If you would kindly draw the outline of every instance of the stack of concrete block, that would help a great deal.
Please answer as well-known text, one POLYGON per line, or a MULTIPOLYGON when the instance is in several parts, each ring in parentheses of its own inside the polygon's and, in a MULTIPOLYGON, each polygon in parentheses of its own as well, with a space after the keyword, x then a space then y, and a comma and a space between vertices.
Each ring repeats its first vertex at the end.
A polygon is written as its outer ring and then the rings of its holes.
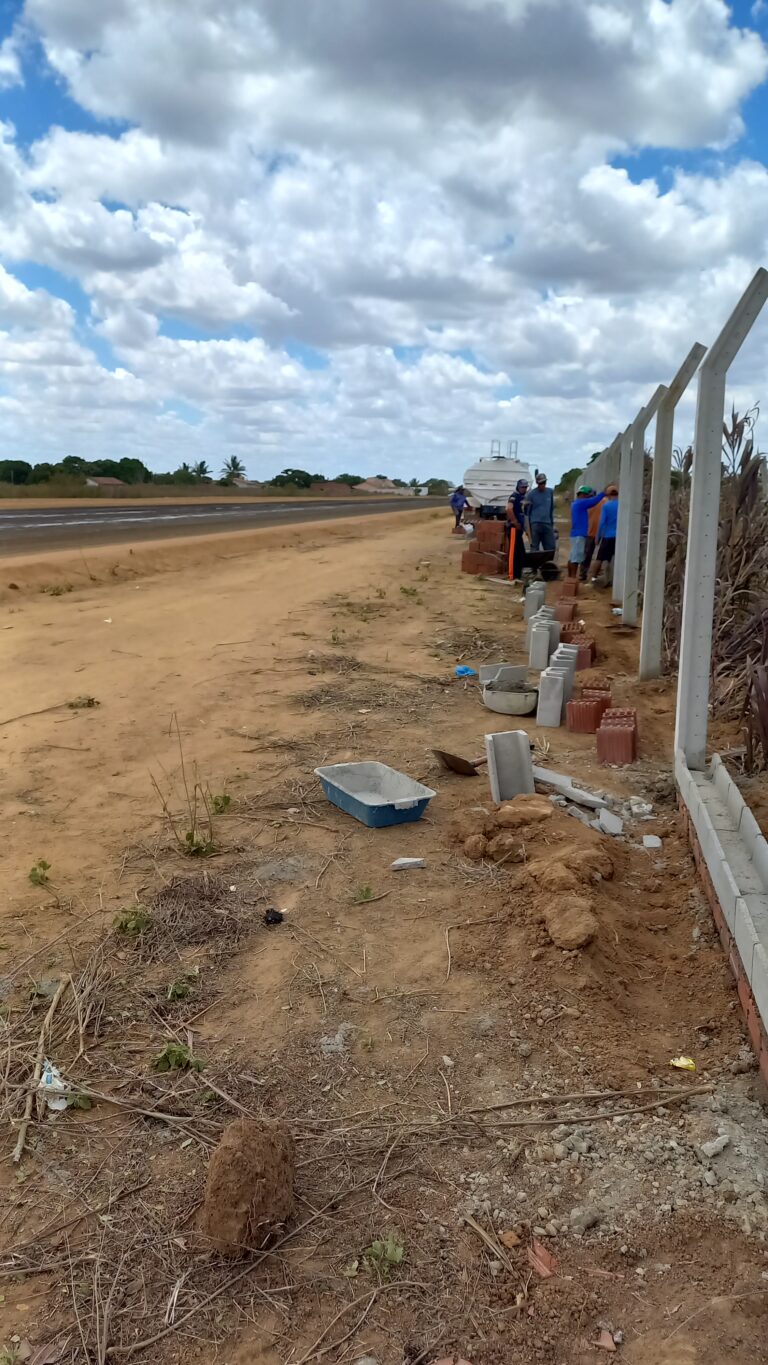
POLYGON ((532 630, 535 624, 541 625, 545 623, 549 626, 549 623, 554 620, 554 608, 544 606, 538 609, 536 613, 527 620, 526 631, 526 647, 530 649, 532 630))
POLYGON ((570 645, 559 645, 549 661, 548 673, 559 673, 563 678, 563 699, 561 709, 561 724, 565 714, 565 704, 571 699, 573 691, 576 662, 576 652, 570 645))
POLYGON ((547 668, 552 650, 550 626, 550 622, 532 617, 530 634, 529 657, 529 666, 531 670, 540 671, 547 668))
POLYGON ((498 802, 512 799, 517 795, 534 793, 535 789, 529 737, 524 730, 485 735, 485 743, 492 800, 498 802))
POLYGON ((541 674, 539 685, 539 696, 536 720, 538 726, 546 728, 557 728, 561 725, 565 703, 564 699, 566 678, 565 672, 548 666, 541 674))
POLYGON ((599 763, 621 766, 634 762, 637 758, 638 746, 638 736, 637 713, 634 708, 610 708, 604 711, 597 733, 597 754, 599 763))
POLYGON ((524 620, 529 621, 545 604, 546 585, 542 582, 537 580, 529 584, 525 594, 524 603, 524 620))
POLYGON ((496 664, 481 665, 479 669, 479 680, 481 685, 486 685, 491 682, 500 682, 516 684, 526 681, 528 669, 523 665, 513 665, 502 663, 496 664))

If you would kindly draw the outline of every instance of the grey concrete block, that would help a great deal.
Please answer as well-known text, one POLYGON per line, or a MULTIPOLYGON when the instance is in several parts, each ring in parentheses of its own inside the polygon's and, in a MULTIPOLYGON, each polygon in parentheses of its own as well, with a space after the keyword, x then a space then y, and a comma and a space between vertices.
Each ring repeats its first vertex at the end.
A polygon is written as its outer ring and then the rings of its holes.
POLYGON ((479 670, 480 685, 484 685, 492 681, 501 681, 515 683, 526 681, 528 670, 525 665, 497 664, 480 665, 479 670))
POLYGON ((752 991, 758 1011, 764 1027, 768 1032, 768 953, 763 945, 759 943, 754 947, 750 983, 752 991))
POLYGON ((539 696, 536 720, 538 725, 547 728, 556 728, 561 725, 564 705, 564 690, 565 680, 562 674, 547 669, 541 674, 539 686, 539 696))
POLYGON ((603 832, 614 837, 618 837, 623 833, 624 823, 622 819, 607 808, 601 809, 598 819, 600 826, 603 832))
POLYGON ((529 794, 535 792, 529 737, 523 729, 484 736, 488 764, 488 770, 492 799, 497 802, 510 799, 521 794, 529 794))
POLYGON ((661 838, 655 835, 645 835, 643 838, 643 847, 648 850, 662 850, 662 842, 661 838))
POLYGON ((548 627, 544 625, 534 625, 531 632, 531 637, 529 657, 529 666, 531 670, 541 671, 545 669, 549 663, 550 649, 550 635, 548 627))

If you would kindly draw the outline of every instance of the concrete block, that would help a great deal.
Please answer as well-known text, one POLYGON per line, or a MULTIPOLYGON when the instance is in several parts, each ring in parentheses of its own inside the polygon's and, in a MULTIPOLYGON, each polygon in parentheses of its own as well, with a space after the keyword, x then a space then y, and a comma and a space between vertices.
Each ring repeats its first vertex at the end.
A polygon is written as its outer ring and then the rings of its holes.
POLYGON ((598 818, 600 827, 603 832, 614 837, 618 837, 623 833, 624 823, 622 819, 607 808, 601 810, 598 818))
POLYGON ((768 895, 749 893, 742 897, 747 907, 759 941, 768 953, 768 895))
POLYGON ((542 585, 541 590, 537 591, 535 585, 531 585, 525 595, 523 616, 526 621, 530 620, 544 604, 545 598, 544 586, 542 585))
POLYGON ((485 743, 492 800, 498 802, 511 799, 520 794, 531 794, 535 792, 529 737, 524 730, 485 735, 485 743))
POLYGON ((764 1029, 768 1030, 768 950, 759 942, 754 949, 751 969, 750 984, 755 1003, 764 1029))
POLYGON ((643 847, 648 850, 661 850, 663 845, 662 844, 662 839, 655 835, 645 835, 643 838, 643 847))
POLYGON ((569 668, 565 665, 557 663, 552 659, 546 672, 556 674, 563 678, 564 689, 563 692, 563 705, 561 719, 562 724, 566 717, 566 705, 571 699, 573 691, 573 674, 569 668))
POLYGON ((539 686, 539 696, 536 720, 538 725, 547 728, 556 728, 561 725, 563 712, 565 679, 562 674, 547 669, 541 674, 539 686))
POLYGON ((484 685, 492 681, 501 681, 513 683, 524 682, 527 677, 528 670, 525 666, 502 663, 483 665, 479 666, 479 676, 480 684, 484 685))
POLYGON ((759 942, 747 907, 742 898, 738 896, 735 907, 735 917, 734 936, 738 953, 745 975, 749 981, 752 968, 754 951, 759 942))
POLYGON ((760 837, 755 839, 750 850, 753 863, 762 885, 768 890, 768 844, 760 833, 760 837))
POLYGON ((529 656, 529 666, 531 670, 542 671, 548 666, 550 655, 550 634, 547 626, 537 624, 532 627, 529 656))
POLYGON ((553 618, 548 622, 548 626, 550 638, 550 656, 559 647, 560 641, 560 635, 561 627, 559 622, 553 618))

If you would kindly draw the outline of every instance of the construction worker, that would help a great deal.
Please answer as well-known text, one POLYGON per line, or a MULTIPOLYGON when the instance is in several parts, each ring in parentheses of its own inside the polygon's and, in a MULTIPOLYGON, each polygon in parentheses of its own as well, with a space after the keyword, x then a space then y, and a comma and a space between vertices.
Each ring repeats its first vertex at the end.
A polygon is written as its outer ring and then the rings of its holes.
POLYGON ((547 487, 547 475, 538 470, 535 479, 536 486, 529 494, 527 505, 532 551, 554 551, 556 547, 554 521, 554 496, 552 490, 547 487))
POLYGON ((598 538, 596 565, 590 580, 594 586, 602 569, 606 584, 612 580, 612 567, 615 556, 619 500, 619 488, 615 485, 609 485, 606 490, 606 500, 602 506, 598 532, 598 538))
POLYGON ((584 560, 589 527, 588 518, 590 510, 604 501, 606 495, 605 491, 596 494, 588 485, 583 485, 577 489, 577 494, 571 508, 571 542, 567 570, 569 578, 576 578, 584 560))

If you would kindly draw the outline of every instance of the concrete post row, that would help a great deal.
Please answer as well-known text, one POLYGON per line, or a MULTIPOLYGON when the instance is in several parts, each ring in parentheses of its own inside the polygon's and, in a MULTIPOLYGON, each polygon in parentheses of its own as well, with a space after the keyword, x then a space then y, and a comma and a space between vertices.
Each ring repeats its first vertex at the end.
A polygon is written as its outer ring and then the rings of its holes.
POLYGON ((677 699, 675 749, 683 751, 689 770, 703 770, 705 766, 708 719, 722 452, 722 437, 727 372, 768 298, 768 270, 759 269, 703 361, 699 371, 693 465, 677 699))
POLYGON ((636 625, 638 616, 640 544, 641 538, 645 448, 645 433, 667 391, 665 385, 659 385, 648 404, 638 416, 632 426, 630 463, 628 487, 624 485, 620 490, 620 502, 624 501, 625 513, 624 521, 622 622, 626 625, 636 625))
POLYGON ((644 585, 639 677, 644 680, 660 676, 666 566, 675 410, 706 353, 706 347, 695 342, 660 403, 657 415, 644 585))

